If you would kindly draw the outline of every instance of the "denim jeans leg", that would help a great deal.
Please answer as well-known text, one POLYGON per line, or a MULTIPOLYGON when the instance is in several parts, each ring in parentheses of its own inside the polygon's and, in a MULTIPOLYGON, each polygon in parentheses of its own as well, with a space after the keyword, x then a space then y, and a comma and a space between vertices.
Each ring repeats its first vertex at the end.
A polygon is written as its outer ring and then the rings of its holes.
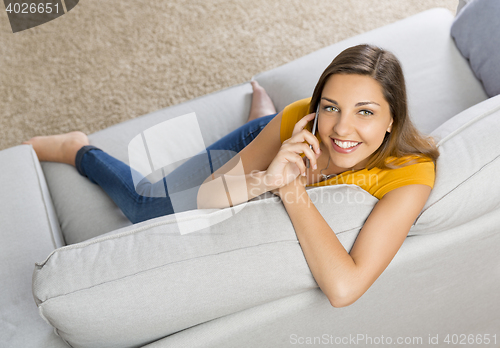
POLYGON ((208 147, 196 156, 187 161, 173 171, 164 178, 174 210, 176 212, 197 209, 197 196, 198 190, 202 183, 213 173, 234 157, 254 139, 277 114, 274 114, 251 121, 230 133, 208 147))
MULTIPOLYGON (((132 171, 136 171, 126 164, 103 151, 99 149, 91 149, 84 154, 79 165, 83 172, 91 182, 98 184, 117 205, 132 223, 136 223, 160 216, 174 213, 170 199, 166 193, 165 189, 161 187, 163 181, 161 180, 154 186, 145 178, 138 183, 137 187, 135 187, 132 175, 132 171)), ((141 175, 136 172, 137 177, 141 175)))
POLYGON ((137 178, 141 175, 126 164, 118 160, 101 150, 93 146, 84 147, 78 152, 75 160, 77 169, 80 174, 88 177, 90 181, 99 185, 117 205, 132 223, 136 223, 157 217, 197 208, 196 200, 198 189, 205 179, 227 162, 252 141, 275 115, 270 115, 247 123, 208 147, 205 151, 187 161, 156 183, 152 183, 144 177, 137 185, 134 185, 133 176, 137 178))
POLYGON ((255 139, 257 136, 265 127, 277 114, 273 114, 250 121, 217 141, 193 158, 187 161, 183 164, 167 175, 167 182, 177 189, 188 188, 201 185, 204 180, 230 160, 255 139))

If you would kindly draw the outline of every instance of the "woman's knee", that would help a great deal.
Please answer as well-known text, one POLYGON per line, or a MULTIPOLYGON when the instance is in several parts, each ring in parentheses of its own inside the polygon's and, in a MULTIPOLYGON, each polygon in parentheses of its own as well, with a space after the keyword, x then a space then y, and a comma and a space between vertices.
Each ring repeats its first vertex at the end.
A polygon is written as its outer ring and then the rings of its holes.
POLYGON ((168 198, 158 198, 154 199, 145 197, 142 197, 128 205, 123 211, 126 217, 134 224, 162 216, 169 215, 173 213, 172 208, 168 201, 168 198))

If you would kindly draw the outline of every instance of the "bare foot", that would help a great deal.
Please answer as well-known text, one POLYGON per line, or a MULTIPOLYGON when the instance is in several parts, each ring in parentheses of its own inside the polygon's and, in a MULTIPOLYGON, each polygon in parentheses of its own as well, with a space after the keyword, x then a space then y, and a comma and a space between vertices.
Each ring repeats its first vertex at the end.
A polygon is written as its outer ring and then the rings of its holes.
POLYGON ((86 134, 78 131, 68 133, 48 136, 36 136, 27 141, 25 141, 21 144, 31 144, 37 155, 40 161, 47 161, 65 163, 75 166, 75 160, 76 154, 81 147, 85 145, 90 145, 86 134))
POLYGON ((276 113, 276 109, 272 101, 267 93, 264 88, 259 85, 257 81, 251 81, 251 83, 253 90, 252 102, 249 117, 247 122, 251 121, 260 117, 271 115, 276 113))

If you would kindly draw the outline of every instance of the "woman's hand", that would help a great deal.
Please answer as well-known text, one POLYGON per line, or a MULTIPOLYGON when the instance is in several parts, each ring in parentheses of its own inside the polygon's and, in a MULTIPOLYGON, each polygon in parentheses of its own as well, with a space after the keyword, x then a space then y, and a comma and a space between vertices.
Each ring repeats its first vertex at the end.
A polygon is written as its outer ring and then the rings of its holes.
POLYGON ((301 174, 305 176, 307 169, 303 158, 299 155, 303 153, 309 158, 311 167, 315 168, 317 159, 321 153, 318 139, 308 130, 304 129, 308 122, 314 119, 316 114, 312 113, 305 116, 296 123, 291 137, 284 141, 279 151, 267 169, 265 175, 266 185, 271 188, 272 193, 276 194, 278 189, 292 182, 301 174), (308 146, 312 145, 315 152, 308 146))

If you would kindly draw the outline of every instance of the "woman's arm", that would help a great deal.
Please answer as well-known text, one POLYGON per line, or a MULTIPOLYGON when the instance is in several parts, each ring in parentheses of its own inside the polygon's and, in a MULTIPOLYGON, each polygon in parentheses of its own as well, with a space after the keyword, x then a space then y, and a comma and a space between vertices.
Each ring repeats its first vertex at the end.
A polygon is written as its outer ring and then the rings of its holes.
POLYGON ((264 179, 265 171, 276 155, 281 147, 280 134, 281 121, 283 112, 281 112, 271 120, 251 143, 204 181, 198 191, 197 202, 198 208, 202 209, 211 208, 223 208, 239 204, 247 201, 268 191, 269 190, 265 184, 264 179))
POLYGON ((310 200, 304 186, 300 183, 293 183, 279 189, 280 195, 293 224, 302 249, 310 269, 319 286, 334 307, 344 307, 353 303, 364 294, 386 268, 394 257, 404 241, 413 223, 423 208, 432 188, 425 185, 408 185, 393 190, 386 194, 375 206, 358 235, 350 253, 345 250, 333 231, 310 200))
POLYGON ((197 203, 198 209, 220 209, 234 206, 243 203, 272 189, 265 184, 265 171, 256 171, 249 174, 245 174, 242 169, 241 174, 221 174, 217 176, 213 175, 210 180, 206 180, 198 190, 197 203))

